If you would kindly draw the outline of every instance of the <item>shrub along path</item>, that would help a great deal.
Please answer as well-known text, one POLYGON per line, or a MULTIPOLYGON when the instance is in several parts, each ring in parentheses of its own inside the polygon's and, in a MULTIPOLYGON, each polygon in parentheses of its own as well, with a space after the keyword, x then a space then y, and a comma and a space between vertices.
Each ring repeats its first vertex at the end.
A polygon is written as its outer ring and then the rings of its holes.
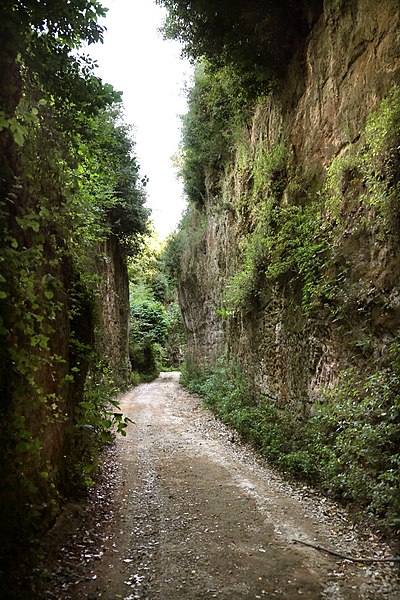
POLYGON ((346 511, 305 486, 290 484, 255 457, 249 448, 241 444, 234 433, 216 420, 201 404, 198 398, 185 391, 178 383, 178 373, 161 374, 155 382, 134 388, 122 398, 122 409, 132 420, 126 438, 120 439, 105 461, 107 478, 93 492, 87 508, 72 520, 67 516, 69 523, 69 538, 62 534, 66 525, 58 525, 49 538, 63 539, 51 564, 53 576, 44 597, 65 599, 188 600, 257 598, 298 599, 394 599, 400 597, 399 564, 351 562, 294 541, 298 540, 355 557, 364 556, 382 558, 394 552, 365 528, 358 533, 346 511))

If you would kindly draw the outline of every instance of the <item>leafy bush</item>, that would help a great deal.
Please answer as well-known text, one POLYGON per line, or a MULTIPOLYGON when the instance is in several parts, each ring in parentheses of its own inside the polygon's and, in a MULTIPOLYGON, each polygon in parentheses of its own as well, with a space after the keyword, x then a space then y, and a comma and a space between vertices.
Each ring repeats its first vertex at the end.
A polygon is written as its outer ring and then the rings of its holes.
POLYGON ((343 373, 337 386, 323 395, 311 418, 300 421, 291 412, 279 410, 251 388, 238 365, 223 358, 218 361, 215 367, 204 370, 186 365, 180 381, 191 391, 201 395, 206 403, 224 422, 238 430, 243 437, 251 442, 265 457, 284 471, 298 477, 305 478, 338 497, 354 502, 382 520, 390 529, 400 529, 400 365, 398 344, 392 347, 392 360, 387 368, 371 375, 363 380, 357 379, 352 372, 343 373))
POLYGON ((340 493, 342 497, 357 501, 367 506, 370 511, 379 516, 384 517, 387 523, 395 527, 400 527, 400 372, 398 358, 398 347, 394 346, 393 351, 394 356, 389 367, 373 374, 362 380, 352 372, 344 372, 335 388, 324 395, 310 422, 312 430, 312 444, 310 448, 318 459, 318 451, 325 454, 322 464, 322 479, 326 488, 340 493))
POLYGON ((140 373, 147 379, 157 376, 164 361, 165 355, 163 348, 165 343, 168 331, 168 322, 166 312, 164 306, 159 302, 152 299, 143 298, 133 299, 131 303, 130 356, 133 370, 140 373))
POLYGON ((194 83, 188 94, 188 113, 182 117, 182 163, 180 174, 183 180, 185 192, 188 200, 201 207, 205 203, 206 189, 206 178, 213 170, 217 171, 223 162, 230 156, 233 146, 234 137, 239 123, 243 118, 243 109, 247 102, 247 97, 245 91, 241 91, 240 85, 232 70, 226 67, 213 72, 205 61, 196 65, 194 83))
MULTIPOLYGON (((90 366, 88 374, 85 379, 83 398, 75 409, 74 414, 74 434, 71 439, 66 459, 69 473, 69 487, 74 493, 79 492, 94 484, 99 468, 97 462, 99 452, 104 445, 113 441, 116 433, 126 436, 126 428, 131 420, 123 414, 116 396, 119 390, 115 383, 114 375, 107 365, 107 361, 96 353, 90 353, 90 366)), ((90 348, 86 348, 89 353, 90 348)))

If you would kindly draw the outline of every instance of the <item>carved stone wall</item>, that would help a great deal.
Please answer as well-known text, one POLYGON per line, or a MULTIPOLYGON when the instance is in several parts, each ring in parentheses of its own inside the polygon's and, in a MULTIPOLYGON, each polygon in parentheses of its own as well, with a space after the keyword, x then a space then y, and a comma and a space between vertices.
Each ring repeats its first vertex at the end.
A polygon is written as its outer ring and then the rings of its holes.
MULTIPOLYGON (((237 359, 256 388, 280 406, 290 407, 297 412, 307 412, 322 387, 334 384, 339 372, 348 366, 351 349, 348 338, 344 343, 342 332, 324 313, 311 318, 304 313, 296 290, 284 283, 272 285, 260 279, 258 290, 247 310, 227 317, 220 309, 224 290, 239 261, 248 227, 239 205, 246 193, 246 180, 239 173, 239 159, 237 155, 231 165, 227 165, 216 198, 210 185, 205 210, 194 219, 196 233, 188 239, 188 248, 181 259, 180 300, 188 336, 189 358, 195 364, 211 363, 224 352, 237 359), (221 190, 225 203, 221 203, 221 190)), ((289 143, 290 158, 294 166, 313 174, 314 182, 322 181, 328 164, 359 138, 368 114, 377 107, 393 85, 400 82, 400 12, 396 1, 359 0, 352 2, 333 0, 325 3, 323 13, 289 66, 287 77, 273 98, 258 106, 253 116, 252 126, 242 133, 251 149, 261 141, 267 149, 283 140, 289 143)), ((363 329, 363 319, 367 311, 374 345, 373 360, 377 361, 384 346, 400 329, 398 260, 392 242, 377 241, 374 231, 351 229, 351 221, 359 218, 351 206, 346 208, 349 226, 338 243, 338 251, 351 266, 348 283, 357 286, 368 285, 369 279, 392 300, 362 309, 358 306, 348 317, 355 336, 363 329)), ((364 358, 361 354, 358 360, 361 370, 364 358)))

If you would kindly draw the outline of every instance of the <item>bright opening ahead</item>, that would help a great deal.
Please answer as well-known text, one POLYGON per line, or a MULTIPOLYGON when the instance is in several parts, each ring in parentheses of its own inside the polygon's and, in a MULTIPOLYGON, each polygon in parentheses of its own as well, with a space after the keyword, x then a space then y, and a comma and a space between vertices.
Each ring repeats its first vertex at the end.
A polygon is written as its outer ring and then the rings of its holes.
POLYGON ((101 4, 109 9, 104 23, 107 29, 104 36, 104 43, 90 46, 90 54, 98 63, 96 74, 116 89, 122 91, 126 122, 134 126, 136 151, 142 174, 150 179, 147 187, 148 205, 152 210, 152 218, 155 228, 161 239, 165 238, 177 225, 185 205, 182 188, 172 161, 178 150, 180 138, 180 116, 186 112, 185 85, 190 81, 191 65, 180 57, 181 48, 177 42, 163 40, 160 30, 166 11, 151 0, 102 0, 101 4))

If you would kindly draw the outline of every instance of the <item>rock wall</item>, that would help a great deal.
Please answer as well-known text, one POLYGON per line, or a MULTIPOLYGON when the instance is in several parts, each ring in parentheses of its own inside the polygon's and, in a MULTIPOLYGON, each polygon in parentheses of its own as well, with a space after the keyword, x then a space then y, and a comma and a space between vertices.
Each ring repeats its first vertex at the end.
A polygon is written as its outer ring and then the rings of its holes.
MULTIPOLYGON (((386 94, 391 85, 399 80, 400 66, 400 19, 398 4, 395 0, 384 1, 370 0, 349 2, 333 0, 325 2, 324 12, 307 41, 304 49, 305 65, 301 85, 302 93, 295 106, 288 125, 296 158, 299 162, 309 161, 315 163, 317 169, 325 166, 350 143, 356 141, 365 122, 366 117, 386 94)), ((294 62, 289 69, 289 79, 297 80, 298 66, 294 62)), ((285 113, 291 100, 292 94, 286 101, 285 113)))
MULTIPOLYGON (((225 165, 217 186, 209 184, 205 209, 191 209, 191 222, 187 244, 181 256, 179 292, 181 306, 188 337, 188 358, 193 365, 212 364, 223 352, 238 360, 259 393, 269 397, 278 407, 289 407, 297 413, 308 412, 322 387, 336 383, 339 372, 354 364, 360 371, 382 365, 388 345, 400 333, 399 288, 399 242, 394 228, 386 235, 366 216, 359 200, 364 192, 362 178, 355 184, 350 176, 343 183, 339 222, 332 237, 336 264, 346 264, 346 277, 332 302, 343 306, 347 315, 338 322, 324 309, 310 313, 304 310, 298 286, 283 276, 272 283, 265 278, 261 266, 253 295, 244 309, 232 311, 225 310, 223 300, 231 280, 241 262, 246 238, 257 224, 250 214, 249 204, 263 201, 260 195, 254 197, 254 172, 243 167, 243 147, 254 162, 261 145, 267 151, 284 141, 288 148, 291 173, 301 171, 308 194, 322 195, 328 170, 334 159, 357 147, 367 118, 394 85, 400 83, 400 14, 397 1, 334 0, 324 3, 324 9, 307 39, 303 40, 278 91, 255 109, 250 126, 243 130, 242 140, 231 163, 225 165)), ((286 186, 280 201, 289 205, 297 195, 286 186)))
POLYGON ((109 375, 120 386, 129 385, 128 326, 129 310, 127 269, 116 240, 111 238, 104 242, 97 269, 98 282, 91 291, 67 255, 61 261, 59 251, 48 242, 40 252, 40 260, 36 264, 29 259, 37 246, 36 234, 22 234, 18 237, 19 249, 15 253, 15 261, 8 265, 9 273, 3 270, 10 282, 8 292, 14 303, 2 308, 2 334, 7 336, 2 352, 0 387, 2 392, 0 438, 2 443, 0 506, 0 528, 5 554, 0 553, 0 562, 12 560, 13 554, 35 530, 45 530, 58 514, 65 494, 76 492, 74 478, 80 460, 88 459, 78 455, 80 430, 74 426, 77 405, 85 399, 84 388, 88 370, 93 367, 92 351, 108 359, 109 375), (29 255, 24 263, 23 250, 29 255), (40 326, 39 333, 34 328, 37 322, 40 326), (16 263, 19 269, 15 275, 16 263))
POLYGON ((103 248, 100 249, 97 264, 97 268, 100 278, 98 294, 99 310, 99 325, 97 329, 97 342, 103 355, 107 357, 109 365, 117 383, 123 386, 128 382, 131 370, 129 358, 128 338, 130 317, 129 308, 129 283, 127 269, 125 260, 121 253, 117 240, 112 237, 104 242, 103 248))

